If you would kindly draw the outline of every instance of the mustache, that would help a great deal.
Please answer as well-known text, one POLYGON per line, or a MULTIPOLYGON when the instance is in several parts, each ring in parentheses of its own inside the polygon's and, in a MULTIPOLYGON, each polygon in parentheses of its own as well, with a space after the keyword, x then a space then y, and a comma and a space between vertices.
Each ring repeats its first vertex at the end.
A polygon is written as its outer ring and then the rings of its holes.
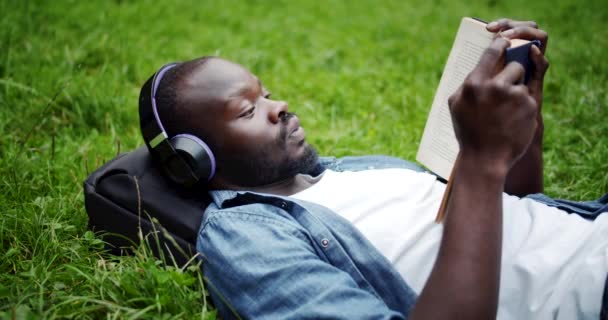
POLYGON ((280 122, 281 121, 283 126, 285 127, 290 119, 295 116, 297 115, 295 113, 285 112, 284 112, 279 115, 280 122))
POLYGON ((295 114, 297 113, 284 112, 279 115, 280 123, 281 121, 281 126, 278 134, 277 141, 278 145, 282 147, 285 147, 287 139, 289 132, 287 132, 287 125, 290 119, 297 115, 295 114))

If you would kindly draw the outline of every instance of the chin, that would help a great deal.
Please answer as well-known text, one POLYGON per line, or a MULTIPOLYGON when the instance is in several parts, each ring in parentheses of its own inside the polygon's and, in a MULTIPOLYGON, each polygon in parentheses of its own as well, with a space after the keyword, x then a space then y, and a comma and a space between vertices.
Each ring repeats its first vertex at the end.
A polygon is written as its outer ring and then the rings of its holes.
POLYGON ((317 165, 318 161, 318 156, 316 151, 313 147, 309 145, 304 142, 301 148, 298 150, 296 155, 294 155, 292 162, 297 164, 298 169, 300 169, 298 173, 308 173, 317 165))

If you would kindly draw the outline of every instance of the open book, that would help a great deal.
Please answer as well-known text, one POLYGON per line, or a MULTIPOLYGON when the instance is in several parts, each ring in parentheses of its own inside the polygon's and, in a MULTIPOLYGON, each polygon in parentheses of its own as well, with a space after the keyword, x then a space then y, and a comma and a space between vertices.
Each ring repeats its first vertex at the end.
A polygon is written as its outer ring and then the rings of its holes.
MULTIPOLYGON (((476 66, 484 50, 488 48, 494 37, 494 33, 486 31, 486 23, 472 18, 463 18, 458 31, 441 78, 427 121, 419 147, 416 160, 441 177, 448 179, 459 152, 459 145, 455 136, 448 105, 448 99, 460 86, 468 75, 476 66)), ((511 41, 511 48, 507 49, 506 62, 517 61, 523 64, 526 71, 526 79, 533 68, 528 58, 528 53, 530 41, 516 39, 511 41)), ((534 41, 535 44, 540 45, 539 41, 534 41)))

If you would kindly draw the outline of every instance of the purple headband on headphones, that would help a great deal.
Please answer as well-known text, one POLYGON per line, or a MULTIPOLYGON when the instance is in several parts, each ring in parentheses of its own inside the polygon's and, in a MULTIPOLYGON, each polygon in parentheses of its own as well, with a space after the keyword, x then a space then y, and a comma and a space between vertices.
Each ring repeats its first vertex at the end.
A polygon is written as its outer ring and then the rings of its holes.
POLYGON ((177 65, 178 64, 171 64, 163 67, 157 74, 154 79, 153 86, 153 90, 151 99, 152 103, 153 111, 156 121, 165 137, 165 138, 169 138, 168 137, 158 115, 157 107, 155 98, 156 96, 157 91, 161 81, 165 73, 177 65))
MULTIPOLYGON (((151 99, 153 112, 155 119, 158 125, 162 132, 162 134, 166 140, 168 136, 160 120, 157 109, 156 100, 156 94, 161 81, 165 73, 179 64, 175 63, 174 64, 170 64, 163 67, 161 69, 154 78, 152 95, 151 99)), ((190 134, 179 134, 174 136, 174 138, 177 137, 188 138, 194 141, 202 147, 206 151, 210 161, 210 172, 209 176, 207 180, 210 181, 213 177, 215 173, 216 167, 215 158, 213 153, 209 147, 202 140, 195 136, 190 134)))

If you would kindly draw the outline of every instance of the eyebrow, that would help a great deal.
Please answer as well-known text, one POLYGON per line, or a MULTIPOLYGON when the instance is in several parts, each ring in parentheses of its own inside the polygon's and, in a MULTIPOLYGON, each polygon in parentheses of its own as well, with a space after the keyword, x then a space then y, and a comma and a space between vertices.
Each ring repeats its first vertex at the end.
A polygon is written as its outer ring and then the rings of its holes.
MULTIPOLYGON (((250 88, 246 87, 242 87, 244 88, 241 88, 236 92, 228 96, 229 99, 245 94, 246 92, 250 90, 250 88)), ((259 87, 262 92, 266 91, 267 92, 266 88, 264 88, 260 79, 254 76, 257 81, 259 87)))
POLYGON ((271 93, 262 83, 260 79, 256 77, 257 81, 262 93, 262 95, 267 96, 265 95, 270 95, 271 93))

